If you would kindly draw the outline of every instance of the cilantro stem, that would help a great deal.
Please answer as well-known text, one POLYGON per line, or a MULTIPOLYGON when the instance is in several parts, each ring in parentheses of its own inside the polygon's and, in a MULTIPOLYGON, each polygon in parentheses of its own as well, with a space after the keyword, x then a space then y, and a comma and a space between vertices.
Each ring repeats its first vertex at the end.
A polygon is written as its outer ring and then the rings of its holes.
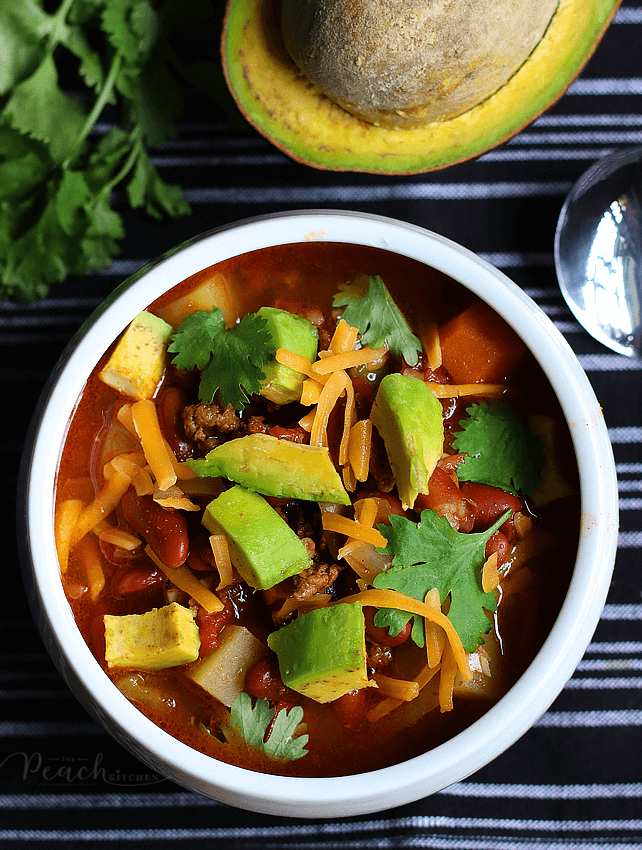
POLYGON ((75 144, 65 160, 62 164, 63 169, 68 168, 78 153, 83 143, 94 127, 112 93, 117 76, 122 66, 123 58, 120 53, 116 53, 113 59, 102 89, 90 112, 75 144))
POLYGON ((47 51, 50 56, 61 39, 59 33, 60 29, 65 26, 67 16, 71 7, 75 4, 76 0, 63 0, 62 4, 55 13, 52 19, 52 26, 47 41, 47 51))
POLYGON ((132 141, 131 149, 128 156, 120 170, 110 181, 105 184, 101 190, 101 194, 109 194, 125 177, 129 172, 137 159, 143 150, 142 138, 140 128, 136 128, 131 132, 130 137, 132 141))

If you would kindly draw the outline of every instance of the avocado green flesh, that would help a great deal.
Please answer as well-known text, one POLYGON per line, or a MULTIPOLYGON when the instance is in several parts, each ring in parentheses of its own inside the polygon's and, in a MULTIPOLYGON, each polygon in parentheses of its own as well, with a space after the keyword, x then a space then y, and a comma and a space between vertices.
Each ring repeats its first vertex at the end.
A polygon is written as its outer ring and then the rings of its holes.
POLYGON ((267 496, 326 502, 350 505, 350 498, 332 462, 327 449, 279 439, 268 434, 252 434, 223 443, 208 453, 205 458, 185 461, 199 477, 212 477, 221 476, 267 496))
POLYGON ((361 604, 357 602, 339 604, 312 610, 268 636, 268 645, 277 655, 281 676, 286 686, 318 702, 324 703, 332 701, 351 691, 368 686, 366 665, 364 617, 361 604))
POLYGON ((211 534, 224 534, 228 542, 232 563, 244 580, 255 589, 268 589, 289 577, 299 574, 311 566, 312 560, 304 545, 295 533, 263 497, 237 485, 224 492, 209 504, 205 510, 202 522, 211 534))
POLYGON ((444 432, 441 404, 431 391, 426 383, 415 377, 394 373, 382 378, 371 412, 371 419, 383 440, 404 509, 412 508, 418 493, 427 494, 429 479, 443 450, 444 432))
POLYGON ((375 126, 355 118, 328 99, 303 76, 288 57, 280 41, 273 0, 228 0, 222 43, 222 60, 228 86, 245 118, 272 143, 295 159, 317 168, 387 174, 410 174, 437 170, 474 157, 502 143, 532 121, 562 95, 590 57, 622 0, 562 0, 541 42, 513 77, 491 97, 458 117, 413 129, 393 129, 375 126))
MULTIPOLYGON (((267 329, 271 336, 275 349, 282 348, 304 357, 311 361, 316 359, 318 343, 318 333, 315 327, 305 318, 274 307, 261 307, 258 311, 258 315, 265 319, 267 329)), ((262 367, 266 377, 262 382, 261 395, 278 404, 286 404, 300 400, 304 375, 285 365, 278 363, 274 358, 262 367)))

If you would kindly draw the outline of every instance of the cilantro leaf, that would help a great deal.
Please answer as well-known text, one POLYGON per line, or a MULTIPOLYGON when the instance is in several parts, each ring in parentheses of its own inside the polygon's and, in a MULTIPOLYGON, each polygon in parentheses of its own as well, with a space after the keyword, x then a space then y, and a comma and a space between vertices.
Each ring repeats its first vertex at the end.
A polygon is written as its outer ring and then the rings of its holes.
MULTIPOLYGON (((182 216, 190 211, 180 187, 164 183, 150 159, 145 145, 157 145, 176 135, 176 121, 182 111, 184 90, 176 75, 184 76, 181 61, 170 41, 194 23, 188 14, 182 27, 181 13, 173 0, 63 0, 45 5, 38 0, 12 0, 0 7, 0 298, 31 301, 45 296, 53 283, 63 281, 69 274, 82 275, 103 270, 118 252, 124 234, 123 219, 114 207, 121 192, 134 210, 140 208, 155 218, 182 216), (122 127, 114 127, 104 135, 93 131, 106 110, 121 118, 122 127)), ((203 3, 194 9, 204 16, 208 7, 203 3)))
POLYGON ((421 342, 412 332, 405 318, 395 303, 387 288, 379 276, 370 276, 369 281, 369 288, 366 296, 360 296, 357 286, 349 285, 341 287, 342 292, 335 294, 333 301, 335 307, 345 307, 341 317, 351 325, 359 329, 362 341, 375 349, 381 347, 385 342, 391 352, 398 357, 402 357, 410 367, 418 363, 418 354, 422 349, 421 342))
POLYGON ((541 439, 527 428, 512 407, 505 405, 491 406, 487 403, 473 405, 466 410, 470 417, 459 422, 463 430, 456 433, 453 446, 457 451, 469 455, 458 467, 458 477, 462 480, 491 485, 514 494, 532 495, 538 486, 540 473, 544 467, 545 463, 541 439))
POLYGON ((222 311, 217 307, 210 311, 198 310, 187 315, 173 335, 168 351, 177 355, 172 362, 177 368, 189 370, 196 368, 202 372, 209 364, 212 352, 212 340, 225 328, 225 322, 222 311))
MULTIPOLYGON (((451 602, 448 615, 467 652, 473 652, 491 628, 491 623, 485 612, 497 609, 494 592, 485 593, 481 587, 481 570, 485 560, 485 549, 487 541, 506 519, 505 514, 489 529, 480 533, 461 533, 452 528, 447 519, 430 510, 423 510, 419 523, 391 514, 389 519, 392 525, 379 524, 378 528, 389 542, 384 551, 393 555, 392 567, 374 579, 374 587, 393 589, 422 602, 432 588, 438 588, 441 601, 450 595, 451 602)), ((390 609, 380 609, 375 616, 375 625, 389 628, 391 634, 398 634, 410 619, 414 620, 411 636, 417 645, 424 646, 424 635, 421 621, 406 613, 390 609)))
POLYGON ((249 747, 255 748, 276 759, 295 760, 304 757, 307 753, 305 746, 310 738, 306 733, 295 737, 297 729, 303 719, 303 709, 299 706, 292 707, 289 712, 284 707, 276 714, 267 701, 257 698, 253 706, 251 696, 244 692, 239 695, 231 706, 230 725, 232 734, 236 733, 240 735, 249 747))
POLYGON ((211 403, 218 390, 221 405, 231 405, 238 410, 243 409, 249 400, 249 395, 260 393, 265 374, 261 368, 275 353, 266 320, 257 314, 247 314, 235 325, 226 330, 221 309, 215 308, 211 311, 197 311, 187 316, 173 336, 168 351, 177 355, 172 361, 179 369, 197 369, 202 372, 198 398, 205 403, 211 403))

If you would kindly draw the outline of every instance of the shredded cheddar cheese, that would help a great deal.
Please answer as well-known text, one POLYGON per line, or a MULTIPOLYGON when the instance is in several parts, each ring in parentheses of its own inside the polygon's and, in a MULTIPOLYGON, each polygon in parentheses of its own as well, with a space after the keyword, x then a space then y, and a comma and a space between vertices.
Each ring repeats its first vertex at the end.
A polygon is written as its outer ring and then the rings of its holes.
POLYGON ((345 393, 349 379, 345 372, 339 371, 333 373, 325 385, 319 399, 310 434, 310 445, 327 446, 327 428, 330 415, 339 398, 345 393))
MULTIPOLYGON (((429 668, 435 668, 440 663, 444 647, 446 641, 446 637, 443 629, 433 622, 425 621, 425 639, 427 662, 429 668)), ((439 590, 433 587, 426 595, 425 600, 425 604, 436 611, 441 611, 439 590)))
POLYGON ((491 384, 477 383, 456 385, 442 384, 429 381, 428 386, 437 398, 454 398, 470 396, 491 397, 497 397, 503 395, 506 391, 506 385, 500 384, 491 384))
POLYGON ((133 534, 123 529, 113 527, 102 530, 99 534, 99 539, 116 547, 122 549, 129 551, 133 551, 141 545, 142 541, 133 534))
POLYGON ((413 680, 403 680, 390 677, 379 674, 375 674, 374 679, 382 696, 391 698, 401 701, 410 701, 416 698, 419 694, 420 690, 419 683, 413 680))
POLYGON ((364 498, 355 503, 355 510, 358 521, 362 524, 373 528, 378 512, 378 500, 374 498, 364 498))
POLYGON ((439 701, 440 711, 443 713, 453 710, 453 702, 454 686, 458 668, 454 653, 450 644, 446 644, 442 656, 439 686, 439 701))
POLYGON ((349 492, 353 492, 356 488, 356 479, 352 469, 349 465, 345 465, 342 470, 342 478, 345 488, 349 492))
POLYGON ((314 409, 299 420, 298 423, 306 432, 311 432, 316 416, 316 409, 314 409))
POLYGON ((312 363, 305 357, 283 348, 279 348, 276 352, 275 357, 276 361, 281 364, 301 373, 309 377, 314 377, 311 371, 312 363))
POLYGON ((227 538, 223 535, 210 535, 209 540, 219 577, 219 582, 217 586, 217 590, 224 589, 233 583, 233 568, 230 556, 227 538))
POLYGON ((151 400, 144 399, 132 404, 132 416, 134 425, 142 446, 144 454, 158 485, 161 490, 167 490, 176 483, 177 477, 172 460, 173 454, 169 449, 161 432, 155 405, 151 400))
POLYGON ((176 509, 190 511, 196 511, 200 510, 199 506, 190 501, 183 491, 178 486, 174 485, 165 491, 161 490, 157 487, 153 490, 153 500, 164 508, 176 509))
POLYGON ((83 502, 79 499, 67 499, 60 504, 56 512, 55 519, 55 541, 59 564, 61 572, 63 576, 67 569, 70 549, 75 527, 78 519, 83 508, 83 502))
POLYGON ((138 436, 133 423, 132 410, 132 403, 124 403, 118 410, 116 414, 116 418, 121 425, 133 436, 138 440, 138 436))
POLYGON ((487 559, 482 569, 482 588, 485 593, 495 590, 498 586, 500 581, 500 577, 498 569, 498 556, 496 552, 487 559))
POLYGON ((357 328, 348 324, 344 319, 340 319, 338 323, 330 343, 328 350, 333 355, 339 354, 353 350, 357 340, 359 332, 357 328))
POLYGON ((72 538, 72 545, 76 544, 102 520, 110 514, 116 507, 124 494, 131 485, 131 478, 115 470, 113 475, 108 479, 105 486, 95 497, 91 504, 84 508, 77 519, 72 538))
POLYGON ((348 454, 350 433, 356 419, 356 410, 354 389, 352 383, 346 373, 345 376, 345 382, 346 402, 344 416, 344 422, 342 435, 339 448, 339 465, 343 467, 348 464, 348 454))
POLYGON ((438 329, 435 321, 429 321, 421 330, 419 334, 422 345, 427 357, 429 367, 434 371, 438 369, 442 366, 442 353, 438 329))
POLYGON ((321 358, 311 365, 311 374, 313 377, 319 375, 325 375, 332 372, 341 371, 359 366, 377 363, 383 359, 388 350, 386 346, 375 350, 371 349, 368 345, 363 348, 353 351, 346 351, 321 358))
POLYGON ((387 540, 378 530, 338 514, 329 512, 322 515, 322 522, 324 530, 331 531, 345 535, 350 538, 370 543, 375 546, 382 548, 387 545, 387 540))
POLYGON ((303 383, 302 387, 300 403, 304 406, 309 406, 316 405, 318 402, 323 388, 323 384, 312 378, 306 378, 303 383))
MULTIPOLYGON (((369 722, 374 723, 404 704, 404 700, 388 697, 383 699, 373 708, 366 715, 369 722)), ((440 668, 431 669, 426 666, 419 673, 414 680, 418 686, 419 692, 431 681, 440 668)), ((430 710, 430 706, 426 706, 426 710, 430 710)))
POLYGON ((342 599, 342 603, 359 602, 363 605, 381 608, 391 608, 420 616, 442 627, 446 633, 450 646, 452 647, 457 667, 464 681, 469 681, 472 677, 467 655, 464 649, 459 636, 448 617, 442 613, 413 598, 392 590, 374 588, 342 599))
POLYGON ((369 472, 372 438, 372 421, 369 419, 357 421, 350 429, 348 448, 348 461, 357 481, 364 482, 367 480, 369 472))
POLYGON ((224 605, 216 595, 199 581, 188 567, 184 565, 177 567, 169 567, 163 563, 148 544, 144 551, 153 562, 175 586, 182 590, 198 602, 209 614, 222 610, 224 605))

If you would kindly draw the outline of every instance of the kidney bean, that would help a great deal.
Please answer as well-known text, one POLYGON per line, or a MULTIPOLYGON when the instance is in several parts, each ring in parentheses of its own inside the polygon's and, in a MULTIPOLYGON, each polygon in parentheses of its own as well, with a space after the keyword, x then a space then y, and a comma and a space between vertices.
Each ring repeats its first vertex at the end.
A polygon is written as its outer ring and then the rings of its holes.
MULTIPOLYGON (((393 514, 406 517, 410 512, 403 509, 401 501, 395 494, 378 491, 366 491, 360 494, 360 498, 374 498, 378 500, 384 500, 388 503, 389 511, 388 515, 393 514)), ((389 519, 381 520, 377 519, 377 523, 380 521, 390 525, 389 519)))
POLYGON ((112 584, 112 594, 119 598, 135 593, 146 591, 161 585, 165 579, 164 574, 150 563, 144 564, 144 563, 124 568, 118 571, 115 575, 112 584))
POLYGON ((440 516, 445 516, 456 529, 462 531, 468 531, 472 528, 474 520, 474 508, 446 470, 437 465, 430 478, 428 486, 429 494, 419 494, 415 502, 414 509, 418 513, 425 509, 429 509, 436 512, 440 516))
MULTIPOLYGON (((474 504, 474 531, 483 530, 488 528, 507 511, 522 511, 524 507, 520 498, 508 492, 487 484, 468 482, 463 482, 460 486, 463 493, 474 504)), ((509 540, 514 539, 515 533, 511 516, 502 526, 500 530, 506 535, 509 540)))
POLYGON ((189 538, 186 520, 178 511, 168 511, 156 503, 150 495, 138 496, 131 487, 120 500, 123 517, 130 527, 144 538, 163 564, 172 567, 179 567, 186 561, 189 551, 189 538))
POLYGON ((374 625, 374 617, 377 610, 371 607, 364 607, 364 612, 366 633, 374 642, 384 646, 392 647, 400 645, 408 639, 411 631, 411 621, 409 621, 399 633, 395 635, 391 635, 388 628, 382 628, 374 625))
POLYGON ((244 686, 246 692, 253 696, 265 699, 271 702, 276 702, 288 691, 281 678, 276 659, 269 656, 257 661, 246 673, 244 686))
POLYGON ((160 427, 164 436, 178 460, 183 461, 192 456, 193 450, 192 444, 187 440, 183 426, 182 413, 187 404, 185 393, 179 387, 170 386, 161 393, 158 403, 158 411, 160 427))
POLYGON ((305 443, 309 442, 309 433, 299 426, 285 428, 277 425, 270 428, 268 432, 271 436, 275 436, 279 439, 297 443, 305 443))
POLYGON ((187 559, 187 563, 190 568, 197 571, 206 571, 210 572, 215 569, 214 558, 209 539, 209 532, 205 533, 199 528, 195 531, 192 527, 190 535, 190 550, 187 559))
POLYGON ((496 553, 498 558, 497 563, 500 567, 504 562, 508 553, 509 545, 508 537, 500 531, 496 531, 489 539, 486 545, 485 552, 485 558, 488 559, 491 555, 496 553))
POLYGON ((99 540, 99 547, 102 554, 109 563, 117 567, 130 566, 146 557, 140 546, 133 550, 126 550, 115 546, 102 540, 99 540))
POLYGON ((333 701, 332 705, 340 721, 346 726, 353 726, 358 724, 363 718, 366 707, 366 687, 360 689, 351 691, 339 698, 333 701))
POLYGON ((220 635, 226 625, 235 619, 234 609, 229 600, 225 600, 224 607, 221 611, 211 613, 202 608, 199 608, 196 617, 196 622, 199 629, 199 633, 201 642, 200 653, 202 657, 206 656, 219 646, 220 640, 220 635))

